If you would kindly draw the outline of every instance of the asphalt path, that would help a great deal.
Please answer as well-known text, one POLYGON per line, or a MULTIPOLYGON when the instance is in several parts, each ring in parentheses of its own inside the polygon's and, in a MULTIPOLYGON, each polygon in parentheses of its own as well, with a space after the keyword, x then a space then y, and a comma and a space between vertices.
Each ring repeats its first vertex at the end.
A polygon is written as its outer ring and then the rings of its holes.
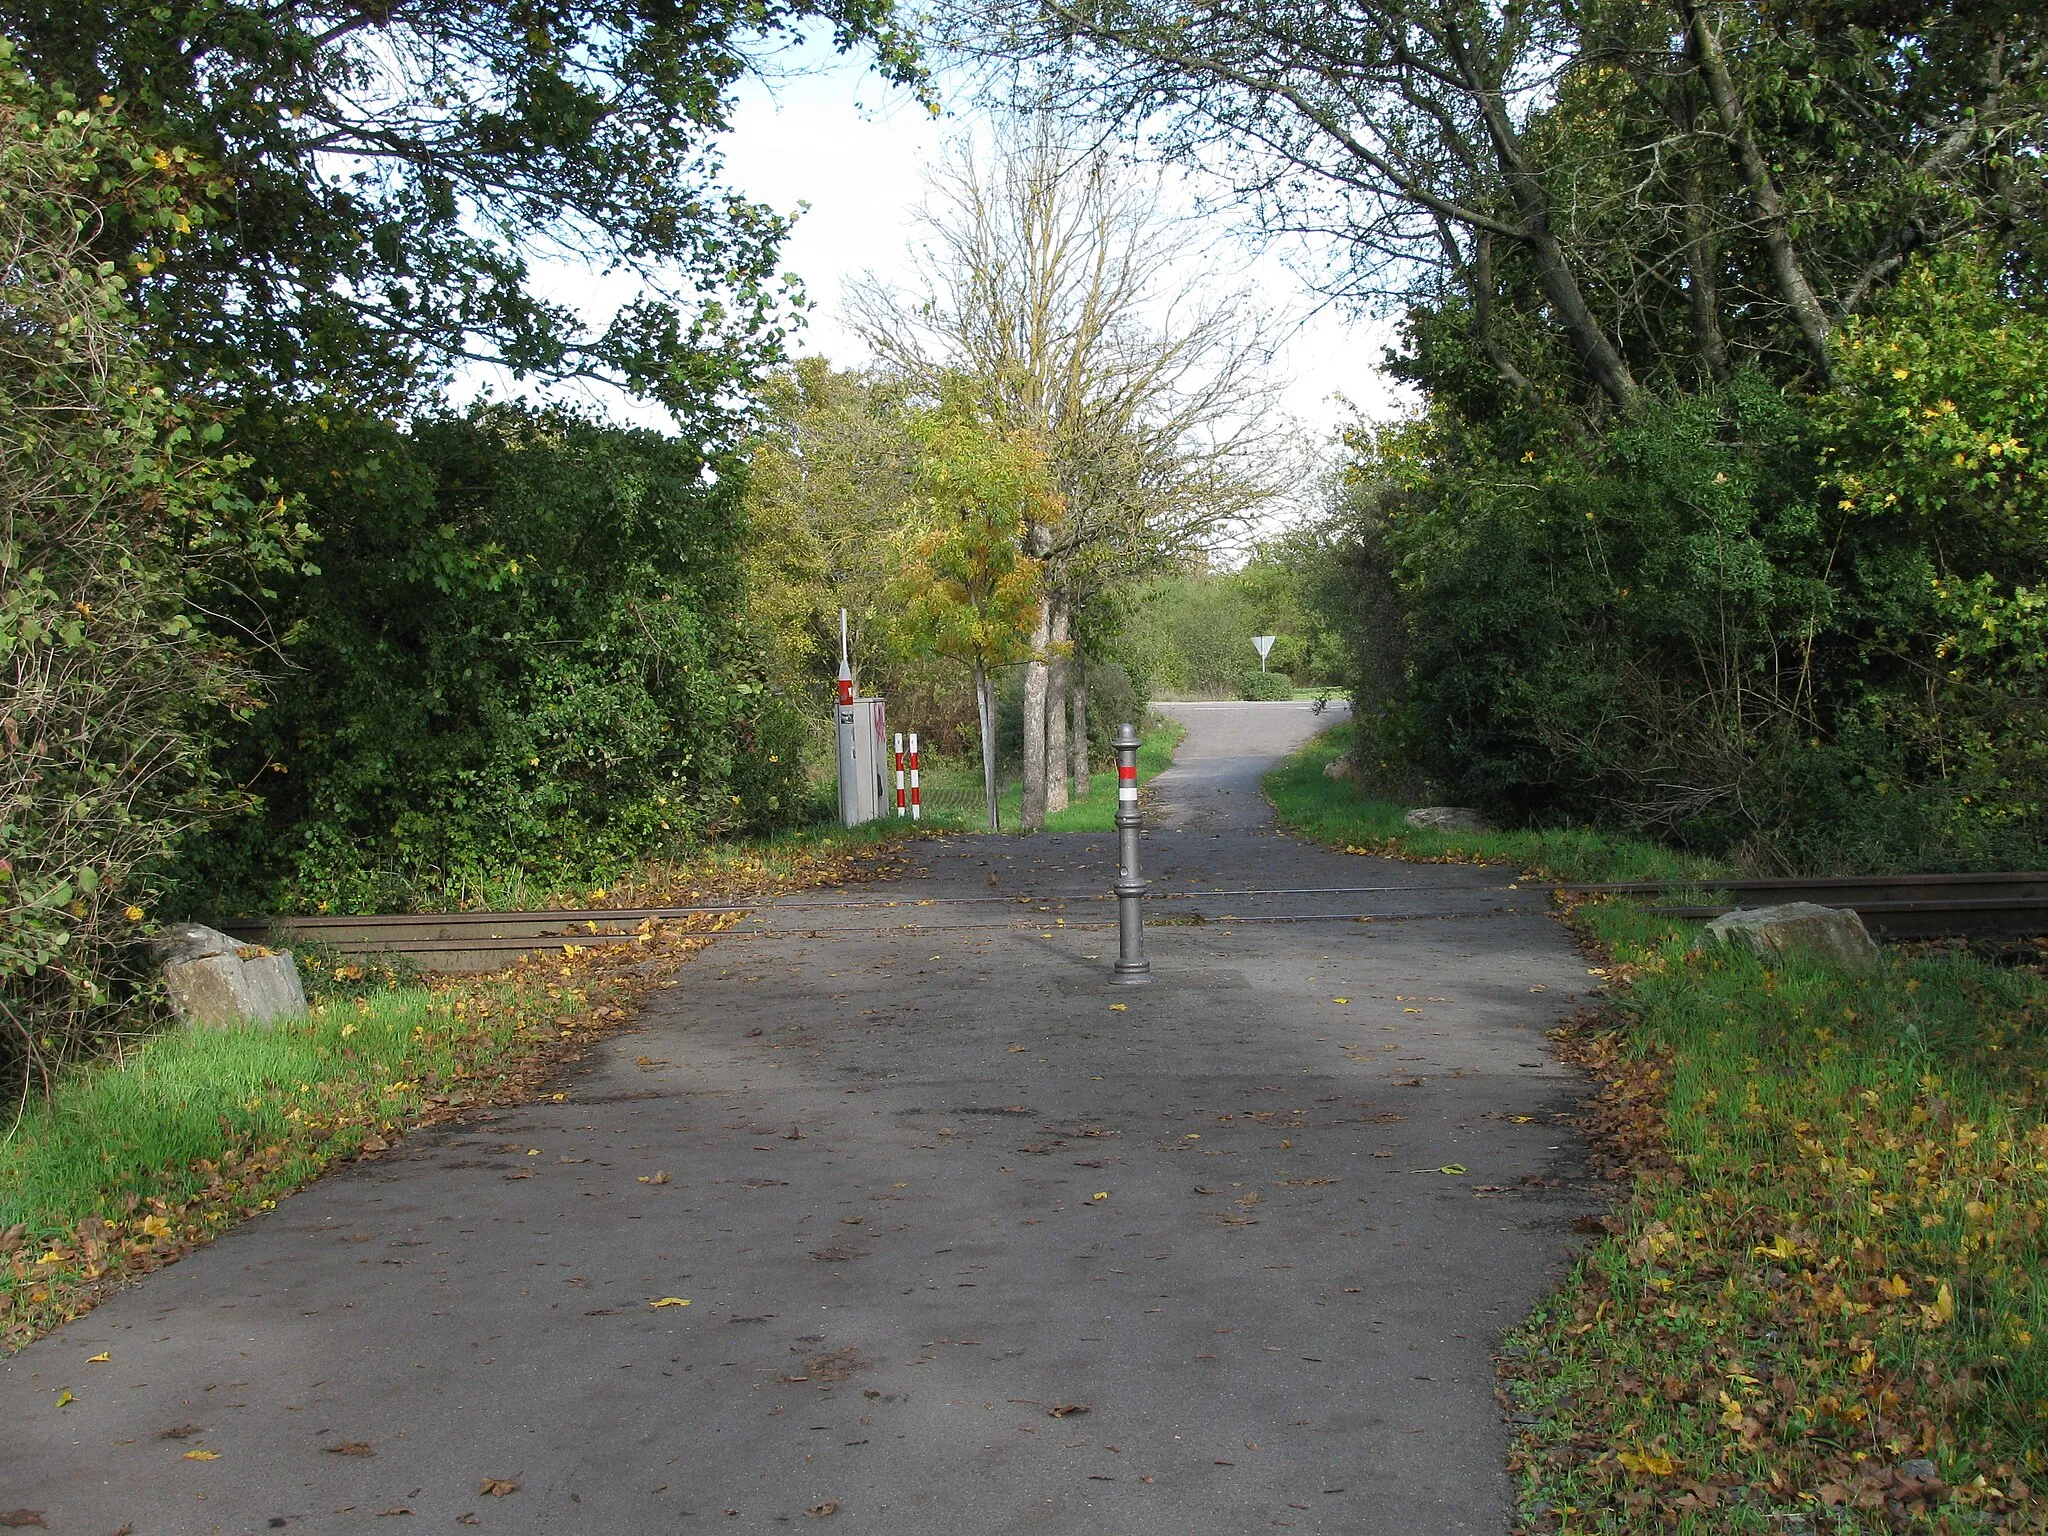
POLYGON ((1543 1038, 1590 980, 1543 901, 1499 870, 1345 857, 1278 832, 1257 789, 1260 773, 1330 718, 1293 704, 1179 706, 1189 738, 1148 796, 1152 986, 1112 986, 1114 847, 1105 836, 932 838, 913 872, 843 908, 772 906, 698 957, 629 1030, 567 1065, 551 1099, 430 1129, 297 1195, 0 1365, 0 1510, 35 1509, 59 1532, 391 1531, 473 1526, 507 1532, 844 1531, 1214 1536, 1279 1526, 1343 1533, 1505 1532, 1510 1512, 1491 1350, 1567 1261, 1571 1218, 1595 1206, 1565 1114, 1579 1090, 1543 1038))

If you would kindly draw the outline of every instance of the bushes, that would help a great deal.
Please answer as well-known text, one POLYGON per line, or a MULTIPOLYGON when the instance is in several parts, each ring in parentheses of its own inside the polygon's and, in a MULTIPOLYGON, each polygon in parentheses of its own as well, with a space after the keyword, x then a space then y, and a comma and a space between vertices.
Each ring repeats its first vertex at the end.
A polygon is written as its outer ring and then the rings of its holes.
POLYGON ((1243 699, 1254 701, 1275 701, 1292 699, 1294 691, 1293 680, 1282 672, 1250 670, 1238 677, 1238 692, 1243 699))
POLYGON ((1391 637, 1360 624, 1360 706, 1383 778, 1419 777, 1453 800, 1479 802, 1510 818, 1602 818, 1767 866, 1998 864, 2038 860, 2048 839, 2048 761, 2039 678, 2048 667, 2048 516, 2031 468, 2048 435, 2048 326, 1968 261, 1951 260, 1914 271, 1871 319, 1843 333, 1837 391, 1804 397, 1753 372, 1611 423, 1598 438, 1578 437, 1530 409, 1479 425, 1446 408, 1358 444, 1344 563, 1356 608, 1393 606, 1401 621, 1391 637))
POLYGON ((397 428, 297 414, 248 425, 265 464, 302 491, 320 535, 318 573, 292 582, 276 603, 275 622, 291 639, 267 707, 233 745, 233 770, 261 796, 257 811, 196 845, 181 867, 190 902, 233 909, 358 909, 517 896, 523 886, 603 879, 631 860, 672 852, 696 837, 786 821, 800 810, 802 723, 774 699, 735 626, 742 594, 735 468, 650 431, 609 428, 569 414, 495 405, 397 428))
POLYGON ((0 436, 0 808, 0 1078, 25 1068, 46 1083, 53 1067, 117 1025, 132 994, 124 981, 159 863, 179 831, 214 805, 207 737, 227 713, 247 706, 249 675, 231 643, 202 619, 233 586, 249 590, 286 556, 283 502, 270 496, 259 506, 232 488, 237 463, 206 452, 219 430, 164 388, 139 348, 121 274, 88 256, 82 240, 110 201, 169 243, 200 221, 203 178, 189 158, 138 142, 116 118, 34 89, 0 40, 0 436))

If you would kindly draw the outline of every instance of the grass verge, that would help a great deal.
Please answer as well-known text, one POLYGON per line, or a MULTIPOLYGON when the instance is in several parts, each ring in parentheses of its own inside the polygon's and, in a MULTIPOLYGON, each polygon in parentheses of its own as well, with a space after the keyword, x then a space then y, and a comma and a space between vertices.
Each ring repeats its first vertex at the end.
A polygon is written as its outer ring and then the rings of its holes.
MULTIPOLYGON (((985 822, 979 764, 970 762, 939 766, 925 771, 928 820, 955 830, 981 830, 985 822), (947 808, 943 815, 934 815, 934 799, 947 808)), ((1112 769, 1091 774, 1088 795, 1072 801, 1067 809, 1047 816, 1046 831, 1054 833, 1113 831, 1116 802, 1116 775, 1112 769)), ((1138 759, 1138 775, 1141 786, 1171 765, 1175 751, 1185 734, 1185 727, 1159 713, 1150 713, 1142 730, 1138 759)), ((1021 784, 1013 782, 999 787, 998 800, 1001 822, 1006 831, 1014 832, 1021 821, 1021 784)))
MULTIPOLYGON (((1768 970, 1745 954, 1695 951, 1697 925, 1665 920, 1630 902, 1603 899, 1571 907, 1568 920, 1604 956, 1605 999, 1552 1037, 1594 1081, 1585 1121, 1597 1161, 1627 1181, 1569 1278, 1502 1346, 1502 1399, 1516 1427, 1512 1463, 1520 1529, 1533 1532, 2044 1531, 2048 1504, 2032 1490, 2048 1463, 2048 1302, 2041 1277, 2048 1180, 2048 986, 2037 970, 1997 966, 1961 953, 1888 951, 1882 974, 1861 977, 1795 963, 1768 970)), ((1651 845, 1584 832, 1416 833, 1401 826, 1401 808, 1366 799, 1321 772, 1347 742, 1339 727, 1273 773, 1267 787, 1284 821, 1347 850, 1409 858, 1507 861, 1547 878, 1711 878, 1716 871, 1651 845)))
MULTIPOLYGON (((633 945, 535 957, 492 977, 409 977, 355 961, 308 969, 318 999, 308 1019, 270 1028, 165 1031, 64 1075, 50 1099, 30 1101, 0 1149, 0 1352, 10 1352, 86 1310, 117 1285, 173 1260, 241 1219, 258 1214, 340 1161, 381 1154, 406 1129, 529 1096, 588 1041, 627 1022, 640 995, 661 985, 733 918, 706 915, 662 924, 633 945)), ((888 873, 902 838, 863 828, 851 833, 815 830, 753 847, 730 845, 694 866, 652 868, 633 886, 569 894, 564 905, 598 897, 630 906, 649 898, 722 897, 838 884, 888 873)))

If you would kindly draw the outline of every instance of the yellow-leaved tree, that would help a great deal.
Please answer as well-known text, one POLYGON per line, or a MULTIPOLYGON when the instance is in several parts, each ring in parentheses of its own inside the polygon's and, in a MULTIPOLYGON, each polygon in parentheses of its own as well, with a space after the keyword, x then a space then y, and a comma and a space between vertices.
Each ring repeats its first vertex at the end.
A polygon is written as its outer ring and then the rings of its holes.
POLYGON ((996 784, 993 670, 1028 658, 1042 600, 1040 562, 1024 553, 1025 530, 1057 521, 1061 510, 1042 442, 1028 429, 996 427, 972 408, 965 389, 950 387, 941 390, 939 405, 914 414, 909 427, 916 446, 909 500, 897 538, 897 574, 891 585, 892 607, 909 648, 957 662, 972 670, 989 828, 1000 831, 996 784))

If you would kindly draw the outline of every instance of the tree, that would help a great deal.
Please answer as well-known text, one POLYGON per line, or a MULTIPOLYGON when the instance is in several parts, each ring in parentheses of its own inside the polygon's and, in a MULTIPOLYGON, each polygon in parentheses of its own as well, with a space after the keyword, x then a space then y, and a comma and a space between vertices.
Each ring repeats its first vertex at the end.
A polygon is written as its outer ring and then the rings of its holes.
POLYGON ((1312 237, 1333 255, 1326 288, 1365 305, 1426 298, 1443 338, 1474 354, 1511 401, 1576 403, 1593 418, 1638 403, 1647 379, 1700 370, 1720 379, 1749 359, 1823 387, 1829 379, 1827 340, 1919 251, 1954 247, 1990 227, 2003 239, 2035 240, 2043 183, 2019 169, 2038 158, 2044 100, 2042 19, 1993 3, 1918 10, 1859 3, 1774 7, 1678 0, 1671 6, 1524 4, 1516 0, 1384 0, 1339 11, 1304 0, 1249 7, 1200 6, 1181 0, 1006 0, 993 14, 962 8, 952 26, 961 48, 1028 66, 1027 91, 1149 133, 1162 152, 1221 177, 1265 231, 1312 237))
POLYGON ((722 187, 715 136, 729 125, 733 86, 806 28, 824 25, 839 51, 872 50, 892 79, 915 78, 913 53, 886 0, 784 0, 680 6, 631 0, 403 0, 364 6, 297 0, 254 6, 199 0, 0 0, 0 30, 18 36, 29 72, 89 99, 110 98, 154 141, 202 155, 224 181, 226 214, 202 239, 172 248, 153 227, 115 210, 90 236, 91 251, 139 283, 145 310, 189 378, 212 376, 224 387, 392 410, 430 393, 463 358, 501 364, 516 376, 605 379, 663 401, 697 434, 723 430, 730 387, 774 353, 781 326, 774 259, 785 220, 722 187), (535 281, 532 261, 560 254, 629 278, 641 292, 594 328, 535 281))
POLYGON ((1040 563, 1023 551, 1027 530, 1057 517, 1060 509, 1043 447, 1028 429, 997 427, 979 415, 969 396, 972 381, 951 381, 939 405, 917 416, 911 429, 919 446, 913 477, 913 495, 899 542, 899 577, 894 586, 894 602, 907 632, 930 651, 969 668, 974 685, 989 829, 1001 831, 997 800, 993 671, 1030 655, 1030 637, 1042 612, 1040 563))
POLYGON ((217 453, 218 424, 168 387, 143 354, 121 275, 93 259, 88 240, 110 211, 172 244, 204 219, 207 171, 187 154, 150 143, 115 113, 36 88, 0 40, 0 439, 0 731, 0 1076, 23 1071, 48 1085, 54 1069, 116 1027, 135 996, 139 939, 164 858, 182 834, 222 801, 208 749, 222 720, 254 705, 245 645, 207 617, 284 565, 298 535, 280 498, 254 504, 233 488, 238 463, 217 453))
MULTIPOLYGON (((884 365, 930 395, 942 379, 959 378, 988 420, 1042 441, 1061 515, 1033 521, 1025 532, 1027 553, 1045 563, 1047 593, 1026 673, 1023 827, 1033 831, 1066 802, 1066 665, 1080 653, 1071 618, 1105 588, 1162 569, 1206 544, 1277 494, 1283 479, 1274 440, 1268 339, 1250 294, 1220 291, 1189 271, 1157 180, 1120 167, 1110 154, 1038 115, 1009 124, 988 163, 963 145, 934 176, 917 243, 919 281, 908 293, 868 280, 854 288, 853 322, 884 365)), ((1077 782, 1087 778, 1085 721, 1073 734, 1077 782)))
POLYGON ((822 704, 837 662, 840 609, 849 611, 855 652, 872 667, 895 660, 885 649, 891 633, 889 591, 897 573, 890 558, 907 500, 916 448, 898 390, 879 386, 857 372, 833 369, 823 358, 807 357, 769 376, 760 421, 748 442, 746 488, 750 623, 757 643, 772 657, 779 679, 793 692, 814 692, 822 704))

